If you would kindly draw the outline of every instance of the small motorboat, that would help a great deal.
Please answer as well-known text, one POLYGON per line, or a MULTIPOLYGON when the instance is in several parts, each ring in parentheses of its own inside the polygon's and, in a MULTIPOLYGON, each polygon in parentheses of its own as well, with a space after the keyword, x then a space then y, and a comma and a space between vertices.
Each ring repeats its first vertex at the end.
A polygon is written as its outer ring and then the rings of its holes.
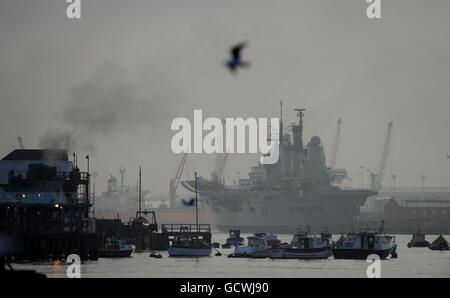
POLYGON ((382 234, 375 231, 369 231, 371 230, 357 234, 349 233, 345 239, 345 240, 336 242, 332 250, 335 259, 366 259, 371 254, 377 254, 381 259, 385 259, 395 251, 397 245, 396 244, 393 237, 388 235, 382 234))
POLYGON ((430 245, 430 243, 429 242, 425 240, 425 234, 420 232, 420 229, 418 232, 412 235, 412 237, 411 241, 407 244, 408 248, 415 247, 429 247, 430 245))
POLYGON ((269 245, 264 237, 259 236, 251 236, 247 237, 248 241, 248 246, 242 247, 236 246, 233 253, 228 256, 229 257, 255 258, 265 258, 270 256, 270 251, 272 247, 269 245))
POLYGON ((185 235, 187 236, 176 236, 172 242, 172 243, 168 249, 168 253, 170 257, 199 257, 208 256, 211 254, 212 250, 211 244, 206 242, 204 239, 195 236, 191 236, 185 235))
POLYGON ((98 254, 99 258, 117 258, 132 257, 134 254, 135 250, 135 246, 131 244, 125 244, 125 242, 120 240, 114 240, 107 242, 106 247, 102 249, 99 249, 98 254))
POLYGON ((272 249, 281 248, 287 247, 289 245, 286 243, 282 243, 275 234, 269 233, 270 234, 264 233, 255 233, 255 237, 256 236, 264 238, 268 246, 270 246, 272 249))
POLYGON ((442 233, 439 237, 430 244, 429 249, 434 250, 449 250, 449 245, 447 241, 443 236, 442 233))
POLYGON ((162 258, 162 255, 155 251, 152 251, 149 256, 149 257, 156 258, 162 258))
POLYGON ((331 242, 329 238, 325 236, 325 238, 320 235, 303 232, 294 235, 290 245, 285 248, 276 248, 271 251, 271 258, 296 259, 326 259, 330 256, 331 252, 331 242))
POLYGON ((240 235, 240 230, 238 229, 234 229, 236 230, 231 229, 230 231, 229 229, 229 236, 226 240, 226 243, 222 245, 222 248, 229 248, 232 246, 240 246, 244 245, 244 237, 243 239, 240 235))

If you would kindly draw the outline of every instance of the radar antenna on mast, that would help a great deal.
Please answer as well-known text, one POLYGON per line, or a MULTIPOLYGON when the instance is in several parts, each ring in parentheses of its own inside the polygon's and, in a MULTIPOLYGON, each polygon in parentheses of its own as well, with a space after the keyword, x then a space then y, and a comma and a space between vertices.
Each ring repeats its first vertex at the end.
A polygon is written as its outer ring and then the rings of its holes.
POLYGON ((303 123, 304 111, 307 109, 302 108, 298 108, 293 110, 297 112, 298 119, 299 117, 298 124, 299 125, 294 125, 293 128, 294 146, 296 151, 299 152, 304 152, 305 149, 303 143, 303 123))
POLYGON ((121 188, 123 188, 124 184, 124 178, 126 170, 120 166, 119 171, 119 172, 121 176, 121 188))

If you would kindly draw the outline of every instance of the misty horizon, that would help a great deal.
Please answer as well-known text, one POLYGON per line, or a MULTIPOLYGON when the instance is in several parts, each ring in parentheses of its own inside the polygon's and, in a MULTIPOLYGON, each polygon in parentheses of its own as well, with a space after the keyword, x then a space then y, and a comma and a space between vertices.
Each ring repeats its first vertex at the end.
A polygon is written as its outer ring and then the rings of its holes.
MULTIPOLYGON (((295 108, 305 108, 303 143, 307 144, 314 134, 321 137, 328 163, 332 149, 337 119, 342 118, 341 141, 336 164, 338 168, 346 168, 352 178, 350 186, 359 187, 359 173, 364 165, 364 185, 368 184, 368 171, 377 173, 389 121, 393 121, 392 145, 383 185, 390 187, 395 173, 397 186, 421 186, 421 175, 426 175, 425 186, 449 186, 450 124, 450 41, 448 37, 450 3, 429 4, 404 0, 383 3, 383 15, 380 21, 369 21, 365 15, 366 1, 320 1, 285 1, 281 4, 269 1, 208 1, 174 2, 132 1, 126 4, 119 1, 99 1, 84 3, 81 20, 71 21, 65 17, 65 1, 17 2, 0 2, 0 34, 2 41, 0 56, 0 123, 3 129, 0 144, 1 158, 18 147, 17 137, 22 137, 26 148, 57 147, 61 144, 80 156, 91 155, 91 172, 97 172, 97 193, 104 191, 109 174, 119 177, 119 167, 126 168, 125 184, 135 185, 138 175, 138 167, 142 165, 143 187, 154 194, 169 193, 169 179, 175 175, 181 155, 171 153, 170 142, 175 132, 170 129, 171 121, 179 116, 193 120, 193 110, 202 108, 205 117, 279 117, 279 101, 284 101, 283 116, 285 128, 296 119, 295 108), (243 54, 251 67, 232 75, 223 65, 231 45, 244 40, 249 42, 243 54)), ((257 164, 260 154, 231 154, 225 169, 225 179, 229 184, 238 178, 246 178, 251 167, 257 164)), ((195 171, 208 179, 215 164, 215 155, 193 154, 188 158, 183 177, 192 179, 195 171)), ((79 158, 79 167, 86 168, 84 159, 79 158)))

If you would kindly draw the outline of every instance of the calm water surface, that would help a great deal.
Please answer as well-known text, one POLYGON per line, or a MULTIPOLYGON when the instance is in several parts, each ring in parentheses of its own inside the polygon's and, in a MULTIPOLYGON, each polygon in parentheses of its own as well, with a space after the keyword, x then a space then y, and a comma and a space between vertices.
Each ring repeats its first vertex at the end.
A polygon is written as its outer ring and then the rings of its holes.
MULTIPOLYGON (((351 277, 362 278, 366 277, 366 270, 369 263, 363 260, 336 260, 332 257, 326 260, 282 260, 258 259, 226 258, 234 249, 219 249, 223 256, 218 257, 214 256, 199 258, 169 258, 166 250, 159 253, 164 257, 160 259, 150 258, 148 253, 136 253, 134 257, 122 259, 111 259, 103 258, 96 261, 87 261, 81 263, 81 277, 172 277, 187 278, 236 277, 243 278, 250 277, 255 278, 288 277, 351 277)), ((398 259, 381 260, 381 277, 450 277, 450 251, 433 251, 426 248, 407 248, 407 243, 411 240, 411 235, 396 235, 398 259)), ((12 264, 15 269, 32 269, 45 274, 49 277, 65 278, 68 264, 56 262, 48 263, 12 264)), ((223 243, 228 236, 227 234, 213 234, 213 241, 223 243)), ((290 242, 292 235, 278 235, 278 238, 284 242, 290 242)), ((433 241, 438 236, 427 236, 428 241, 433 241)), ((339 236, 334 234, 333 240, 337 240, 339 236)), ((445 239, 450 240, 448 234, 445 239)))

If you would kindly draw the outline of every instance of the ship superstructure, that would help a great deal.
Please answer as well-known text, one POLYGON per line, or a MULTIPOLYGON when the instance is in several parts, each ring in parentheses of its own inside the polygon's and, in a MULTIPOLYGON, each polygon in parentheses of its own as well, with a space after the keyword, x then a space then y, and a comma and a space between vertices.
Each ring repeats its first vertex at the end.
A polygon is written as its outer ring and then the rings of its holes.
MULTIPOLYGON (((283 134, 282 116, 280 122, 280 155, 277 163, 270 165, 259 164, 251 169, 248 179, 237 187, 227 186, 217 180, 198 179, 200 198, 209 209, 217 227, 223 231, 236 227, 247 232, 295 232, 299 228, 308 225, 315 230, 322 230, 325 226, 332 231, 339 231, 344 228, 351 229, 359 214, 360 208, 369 196, 374 195, 372 191, 359 189, 345 190, 332 184, 337 178, 334 171, 326 166, 324 150, 321 140, 319 136, 313 136, 305 146, 303 142, 303 118, 305 109, 296 109, 298 122, 291 125, 291 133, 283 134)), ((193 181, 183 181, 182 185, 189 190, 193 191, 193 181)))

